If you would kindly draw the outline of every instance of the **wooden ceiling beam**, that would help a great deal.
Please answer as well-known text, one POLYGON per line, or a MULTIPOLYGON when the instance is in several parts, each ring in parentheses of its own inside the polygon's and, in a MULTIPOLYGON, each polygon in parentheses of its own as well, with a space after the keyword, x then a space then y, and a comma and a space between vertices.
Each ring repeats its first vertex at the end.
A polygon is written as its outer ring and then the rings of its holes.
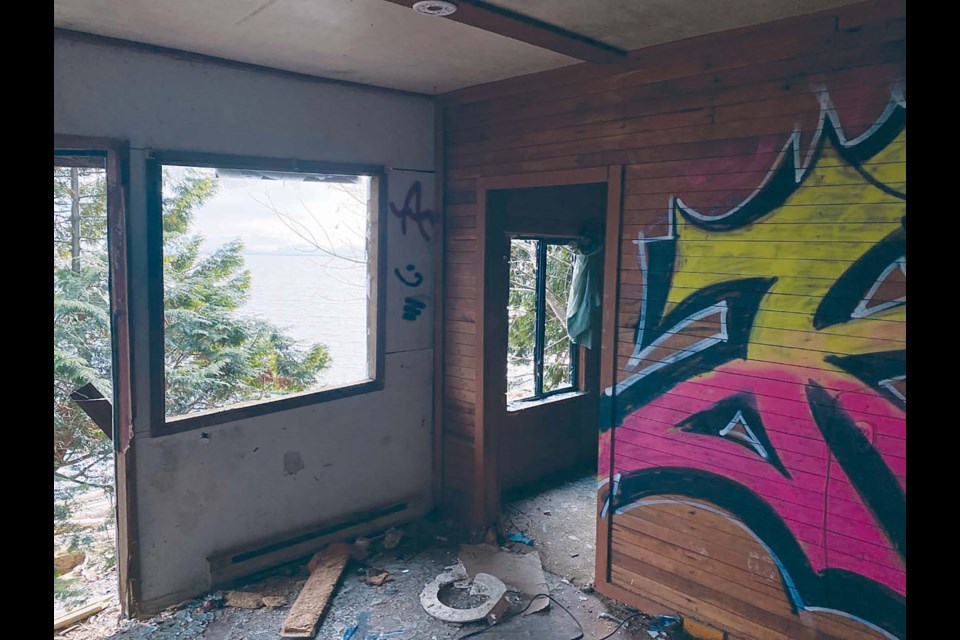
MULTIPOLYGON (((582 61, 602 64, 622 62, 629 53, 621 49, 516 12, 479 0, 452 0, 457 6, 457 11, 442 18, 451 20, 565 55, 582 61)), ((417 0, 385 0, 395 4, 411 8, 417 0)))

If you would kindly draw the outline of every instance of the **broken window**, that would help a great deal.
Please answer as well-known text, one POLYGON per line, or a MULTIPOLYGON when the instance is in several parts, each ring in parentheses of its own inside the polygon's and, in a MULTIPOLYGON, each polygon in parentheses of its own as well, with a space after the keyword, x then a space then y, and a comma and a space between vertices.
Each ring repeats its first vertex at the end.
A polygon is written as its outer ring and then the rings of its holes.
POLYGON ((160 174, 162 189, 163 358, 165 370, 165 410, 168 419, 298 397, 297 405, 316 400, 311 394, 336 389, 354 388, 377 379, 376 327, 379 208, 377 176, 272 171, 164 163, 160 174))
POLYGON ((508 305, 507 390, 507 402, 540 399, 554 394, 576 390, 577 350, 569 338, 566 328, 566 314, 575 257, 568 240, 537 238, 512 238, 510 244, 510 265, 508 305))

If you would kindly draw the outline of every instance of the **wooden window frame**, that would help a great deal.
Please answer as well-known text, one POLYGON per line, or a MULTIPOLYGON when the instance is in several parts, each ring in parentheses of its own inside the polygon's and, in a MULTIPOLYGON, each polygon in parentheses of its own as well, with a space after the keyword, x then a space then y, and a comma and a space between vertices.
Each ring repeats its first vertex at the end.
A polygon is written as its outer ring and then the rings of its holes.
POLYGON ((521 411, 558 395, 576 393, 581 391, 582 386, 579 374, 579 362, 581 358, 581 349, 571 341, 569 346, 570 360, 570 371, 569 380, 566 385, 550 391, 543 392, 544 354, 544 346, 546 319, 545 292, 542 296, 540 292, 546 289, 546 276, 547 246, 551 244, 558 245, 570 244, 576 239, 524 234, 510 235, 510 240, 532 240, 537 242, 537 262, 535 292, 536 296, 534 338, 534 394, 507 403, 509 410, 521 411))
POLYGON ((150 381, 151 437, 160 437, 324 403, 339 399, 378 391, 384 389, 386 278, 387 174, 383 166, 337 164, 242 155, 214 154, 184 151, 152 150, 146 158, 148 234, 148 293, 150 310, 150 358, 152 375, 150 381), (299 393, 192 415, 167 417, 165 401, 164 305, 163 290, 162 169, 163 165, 178 166, 243 169, 268 171, 367 176, 373 180, 371 208, 375 230, 368 240, 371 244, 371 279, 373 291, 368 308, 368 355, 373 361, 371 379, 333 388, 299 393))

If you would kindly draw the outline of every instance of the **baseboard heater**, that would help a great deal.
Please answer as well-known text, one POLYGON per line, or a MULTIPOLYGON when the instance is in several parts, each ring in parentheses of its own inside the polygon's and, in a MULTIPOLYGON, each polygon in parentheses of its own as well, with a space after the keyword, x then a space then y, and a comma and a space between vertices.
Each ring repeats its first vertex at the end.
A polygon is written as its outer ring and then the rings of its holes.
POLYGON ((240 578, 249 578, 255 575, 296 561, 303 560, 330 543, 376 532, 404 520, 421 515, 426 512, 426 502, 421 498, 406 500, 348 515, 342 518, 309 528, 287 533, 282 536, 217 553, 208 557, 211 590, 233 586, 240 578))

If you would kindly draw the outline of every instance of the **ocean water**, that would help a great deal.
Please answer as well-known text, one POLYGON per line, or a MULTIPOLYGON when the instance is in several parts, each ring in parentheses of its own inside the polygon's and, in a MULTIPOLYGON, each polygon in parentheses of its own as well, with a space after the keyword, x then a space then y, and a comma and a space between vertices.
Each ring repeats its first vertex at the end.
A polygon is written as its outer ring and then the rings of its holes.
POLYGON ((245 254, 245 263, 251 274, 249 298, 242 310, 283 328, 305 349, 316 343, 326 344, 331 354, 334 364, 320 376, 320 386, 337 386, 369 378, 367 366, 367 288, 366 265, 354 263, 344 259, 326 257, 321 254, 288 255, 270 254, 245 254))

